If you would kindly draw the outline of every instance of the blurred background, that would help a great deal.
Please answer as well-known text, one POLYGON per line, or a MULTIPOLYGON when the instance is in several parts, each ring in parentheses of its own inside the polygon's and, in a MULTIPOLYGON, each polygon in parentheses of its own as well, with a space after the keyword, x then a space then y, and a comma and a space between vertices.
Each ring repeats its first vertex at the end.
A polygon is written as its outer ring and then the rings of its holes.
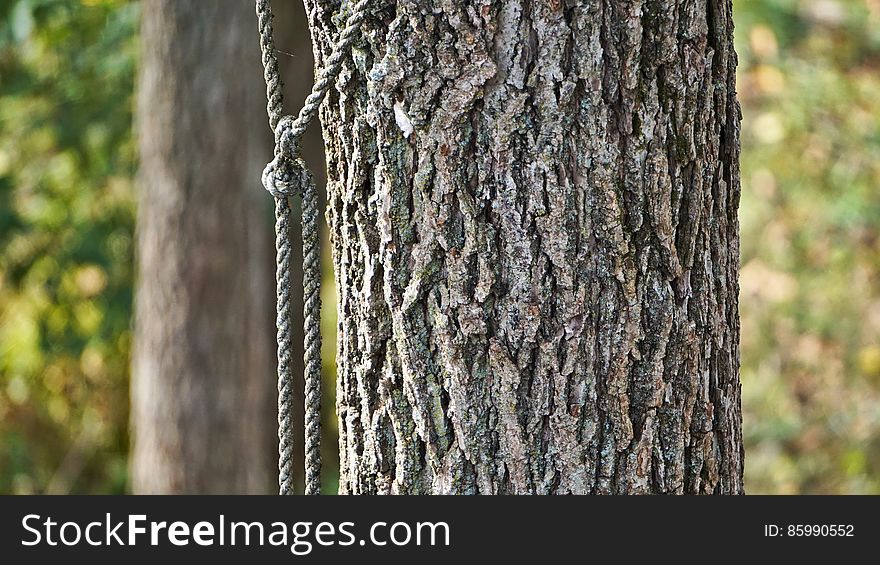
MULTIPOLYGON (((748 493, 880 493, 880 0, 735 0, 740 99, 743 105, 741 314, 746 486, 748 493)), ((119 0, 0 0, 0 493, 120 493, 129 491, 129 371, 132 337, 137 150, 133 117, 139 50, 140 3, 119 0)), ((324 299, 326 450, 325 492, 335 492, 333 391, 334 290, 329 261, 325 261, 324 299)), ((297 107, 311 81, 311 53, 307 33, 295 26, 277 39, 292 88, 287 107, 297 107)), ((320 136, 314 127, 307 156, 320 171, 320 136)), ((267 231, 271 215, 267 197, 267 231)))

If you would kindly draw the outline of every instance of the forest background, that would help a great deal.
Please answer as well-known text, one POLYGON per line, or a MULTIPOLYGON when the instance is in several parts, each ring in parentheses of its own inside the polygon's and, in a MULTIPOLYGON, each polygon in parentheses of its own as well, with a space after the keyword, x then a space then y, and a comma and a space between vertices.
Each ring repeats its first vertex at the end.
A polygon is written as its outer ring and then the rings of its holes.
MULTIPOLYGON (((741 284, 743 423, 746 446, 746 490, 750 493, 880 493, 880 0, 734 0, 739 95, 743 110, 741 236, 741 284)), ((129 393, 137 157, 132 122, 138 59, 139 3, 119 0, 0 0, 0 493, 122 493, 128 491, 129 393)), ((329 258, 325 258, 324 315, 327 433, 333 433, 335 295, 329 258)), ((286 42, 283 57, 296 57, 302 69, 310 69, 311 52, 306 33, 286 42)), ((287 79, 308 86, 311 76, 287 79)), ((320 151, 320 139, 312 136, 312 152, 320 151)), ((326 491, 335 492, 331 467, 326 491)))

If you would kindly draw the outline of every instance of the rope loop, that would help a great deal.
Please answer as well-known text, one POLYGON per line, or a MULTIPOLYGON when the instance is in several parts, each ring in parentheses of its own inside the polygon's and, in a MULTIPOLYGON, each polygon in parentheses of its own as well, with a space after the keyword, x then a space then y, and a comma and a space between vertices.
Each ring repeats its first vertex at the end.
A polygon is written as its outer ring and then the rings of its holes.
POLYGON ((274 131, 276 147, 275 149, 276 153, 280 152, 284 153, 293 158, 300 154, 301 141, 304 129, 296 129, 297 122, 295 116, 288 115, 281 117, 274 131))
POLYGON ((310 123, 317 115, 322 102, 338 76, 365 19, 368 8, 374 0, 348 0, 345 7, 349 16, 329 55, 322 63, 317 79, 296 118, 282 115, 282 88, 273 34, 271 0, 256 0, 255 4, 267 97, 267 114, 275 135, 275 156, 262 172, 262 182, 265 188, 276 200, 276 254, 278 374, 279 493, 293 494, 291 449, 292 443, 291 415, 292 391, 290 312, 290 235, 288 231, 291 218, 290 195, 302 196, 303 286, 305 339, 304 372, 305 396, 305 494, 319 494, 321 458, 320 445, 321 408, 320 259, 318 228, 319 221, 318 196, 313 177, 300 154, 300 139, 310 123))
POLYGON ((276 141, 275 156, 265 167, 262 174, 262 182, 265 189, 275 198, 287 198, 295 195, 302 196, 307 187, 314 184, 312 173, 300 155, 300 136, 296 134, 292 128, 294 121, 293 116, 284 116, 279 121, 275 129, 275 137, 276 141))

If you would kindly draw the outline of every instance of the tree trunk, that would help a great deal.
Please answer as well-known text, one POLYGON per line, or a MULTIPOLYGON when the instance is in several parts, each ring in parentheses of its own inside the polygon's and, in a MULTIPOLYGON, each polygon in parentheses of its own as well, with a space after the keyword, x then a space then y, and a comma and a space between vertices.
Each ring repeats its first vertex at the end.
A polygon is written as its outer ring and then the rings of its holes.
POLYGON ((132 395, 133 453, 133 490, 138 493, 257 493, 274 491, 275 471, 273 257, 268 199, 259 182, 260 171, 271 153, 271 134, 265 126, 265 107, 253 6, 238 0, 191 2, 152 0, 143 3, 142 62, 138 108, 138 124, 141 159, 141 189, 138 215, 139 285, 137 295, 132 395))
MULTIPOLYGON (((738 363, 738 293, 739 109, 736 97, 731 0, 557 0, 462 3, 378 2, 323 114, 329 174, 329 219, 339 296, 338 393, 342 493, 741 493, 743 461, 738 363)), ((340 23, 335 2, 310 0, 310 20, 317 60, 326 59, 340 23)))

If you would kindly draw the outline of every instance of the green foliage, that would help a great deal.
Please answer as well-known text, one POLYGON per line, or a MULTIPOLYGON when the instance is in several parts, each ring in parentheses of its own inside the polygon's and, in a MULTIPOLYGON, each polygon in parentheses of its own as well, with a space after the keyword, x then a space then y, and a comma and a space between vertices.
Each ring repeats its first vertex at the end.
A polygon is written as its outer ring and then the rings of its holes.
POLYGON ((131 131, 137 5, 108 1, 0 0, 0 277, 0 492, 121 492, 126 486, 127 384, 133 273, 132 238, 134 221, 132 183, 136 163, 131 131))
POLYGON ((740 57, 739 92, 744 114, 742 166, 743 173, 741 306, 746 484, 749 492, 796 493, 880 493, 880 189, 880 3, 876 0, 736 0, 737 48, 740 57))
MULTIPOLYGON (((804 493, 880 492, 880 80, 880 0, 734 0, 740 68, 739 91, 743 106, 742 290, 741 295, 746 486, 749 492, 804 493)), ((132 258, 134 149, 131 128, 138 5, 124 1, 0 0, 0 492, 121 492, 126 486, 128 367, 133 270, 132 258)), ((333 358, 334 308, 325 306, 325 359, 333 358)), ((331 305, 332 289, 327 284, 325 302, 331 305)), ((324 373, 332 378, 332 361, 324 373)))

